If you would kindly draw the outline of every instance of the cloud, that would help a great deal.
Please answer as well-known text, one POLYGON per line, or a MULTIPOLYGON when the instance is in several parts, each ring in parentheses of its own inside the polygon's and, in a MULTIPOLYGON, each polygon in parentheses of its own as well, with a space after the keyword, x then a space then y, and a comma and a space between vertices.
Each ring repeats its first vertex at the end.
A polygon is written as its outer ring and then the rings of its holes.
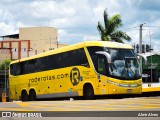
POLYGON ((96 40, 100 40, 101 39, 100 36, 92 35, 87 35, 83 37, 83 41, 89 41, 96 40))
POLYGON ((153 29, 153 26, 158 26, 160 23, 159 13, 160 9, 159 5, 160 1, 158 0, 154 0, 154 2, 151 0, 122 0, 124 1, 118 0, 22 0, 1 0, 0 9, 0 16, 1 14, 0 23, 0 35, 11 34, 18 33, 19 27, 38 26, 48 26, 57 28, 59 30, 58 34, 58 40, 62 43, 71 44, 82 41, 92 39, 96 39, 100 38, 99 33, 97 30, 97 24, 99 20, 102 24, 104 23, 103 18, 103 13, 106 8, 109 16, 110 17, 115 14, 120 14, 123 21, 123 27, 120 29, 130 35, 133 41, 128 44, 139 43, 139 25, 146 22, 146 26, 151 26, 147 30, 143 30, 143 41, 149 42, 149 37, 145 37, 149 35, 149 31, 154 34, 155 34, 152 39, 153 43, 155 40, 155 48, 158 48, 158 42, 160 37, 159 34, 159 28, 153 29))
POLYGON ((154 3, 153 0, 145 0, 147 1, 143 0, 140 0, 140 4, 139 2, 138 7, 140 10, 149 11, 159 11, 160 9, 159 4, 160 6, 160 1, 158 0, 154 0, 154 3))

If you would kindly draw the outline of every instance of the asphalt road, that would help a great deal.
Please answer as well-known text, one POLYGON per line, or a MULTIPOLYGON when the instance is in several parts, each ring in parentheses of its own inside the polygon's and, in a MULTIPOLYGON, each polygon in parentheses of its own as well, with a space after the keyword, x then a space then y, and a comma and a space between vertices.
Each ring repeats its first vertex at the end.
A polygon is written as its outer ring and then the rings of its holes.
MULTIPOLYGON (((47 101, 43 101, 25 102, 17 101, 4 103, 0 103, 0 116, 2 116, 2 111, 3 113, 3 118, 0 118, 1 119, 7 120, 14 119, 23 119, 20 117, 41 117, 42 115, 42 118, 37 118, 41 120, 45 119, 44 118, 44 117, 48 117, 47 119, 49 120, 54 118, 54 120, 70 120, 74 119, 78 120, 82 119, 93 120, 99 119, 97 120, 117 120, 115 119, 122 120, 133 120, 131 119, 138 120, 159 120, 160 118, 160 96, 156 96, 154 97, 137 97, 133 98, 113 99, 109 99, 87 100, 75 100, 71 99, 69 100, 47 101), (8 115, 13 117, 7 117, 7 115, 8 115)), ((25 119, 36 119, 34 118, 22 118, 25 119)))

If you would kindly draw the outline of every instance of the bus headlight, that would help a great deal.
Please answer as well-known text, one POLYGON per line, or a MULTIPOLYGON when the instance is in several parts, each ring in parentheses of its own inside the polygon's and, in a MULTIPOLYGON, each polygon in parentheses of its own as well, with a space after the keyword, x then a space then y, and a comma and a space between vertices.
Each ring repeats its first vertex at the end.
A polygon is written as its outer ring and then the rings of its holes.
POLYGON ((106 81, 110 84, 112 84, 116 86, 123 87, 139 87, 141 84, 136 83, 135 85, 135 83, 133 84, 130 83, 126 84, 114 82, 110 80, 108 80, 106 81))

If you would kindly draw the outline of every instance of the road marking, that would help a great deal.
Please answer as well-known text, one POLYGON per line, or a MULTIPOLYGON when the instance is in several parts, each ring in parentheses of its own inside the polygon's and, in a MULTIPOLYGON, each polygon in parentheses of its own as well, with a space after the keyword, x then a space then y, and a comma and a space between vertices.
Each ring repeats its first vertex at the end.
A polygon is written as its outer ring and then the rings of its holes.
POLYGON ((159 110, 160 106, 160 102, 159 99, 160 97, 156 98, 135 98, 117 99, 108 99, 88 101, 84 100, 68 101, 42 101, 24 102, 12 102, 4 104, 5 103, 1 103, 4 107, 1 106, 0 111, 40 111, 105 111, 125 110, 159 110))
POLYGON ((24 107, 28 106, 30 105, 26 102, 13 102, 22 107, 24 107))
POLYGON ((24 108, 0 108, 0 111, 29 111, 31 110, 27 110, 24 108))

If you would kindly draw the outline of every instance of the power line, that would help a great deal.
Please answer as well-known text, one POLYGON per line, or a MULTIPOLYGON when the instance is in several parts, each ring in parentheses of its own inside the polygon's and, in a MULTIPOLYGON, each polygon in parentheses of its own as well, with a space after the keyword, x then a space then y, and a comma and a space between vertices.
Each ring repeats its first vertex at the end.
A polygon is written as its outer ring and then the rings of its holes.
POLYGON ((160 26, 147 26, 149 27, 156 28, 160 28, 160 26))

